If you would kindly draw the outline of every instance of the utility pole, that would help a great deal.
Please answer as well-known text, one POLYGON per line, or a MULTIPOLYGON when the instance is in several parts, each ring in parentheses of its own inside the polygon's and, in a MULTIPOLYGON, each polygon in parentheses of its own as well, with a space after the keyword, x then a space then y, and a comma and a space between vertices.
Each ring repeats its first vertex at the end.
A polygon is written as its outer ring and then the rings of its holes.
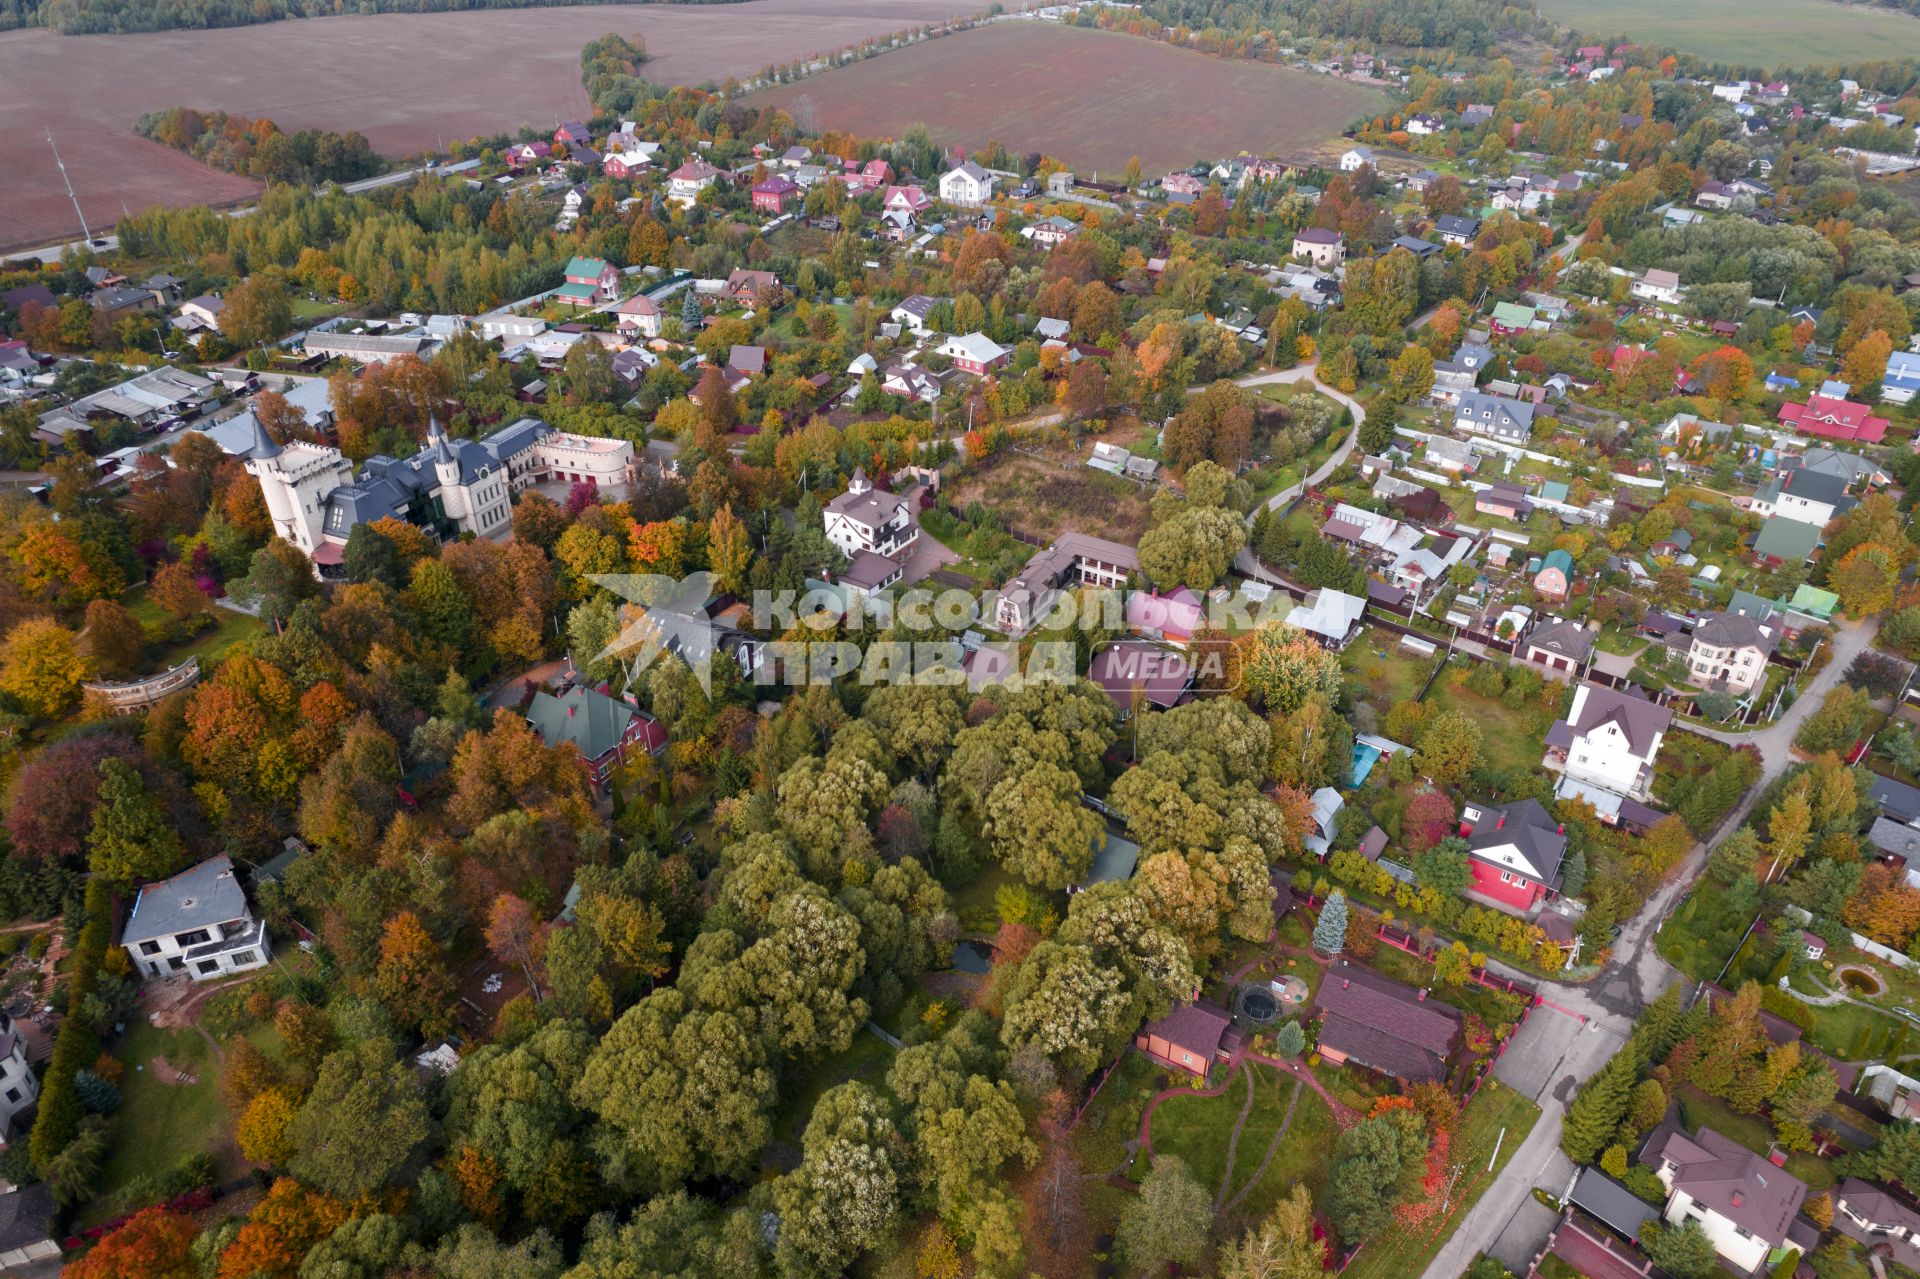
POLYGON ((63 161, 60 156, 49 126, 45 133, 60 172, 68 195, 72 202, 83 232, 82 241, 90 247, 92 238, 63 161))

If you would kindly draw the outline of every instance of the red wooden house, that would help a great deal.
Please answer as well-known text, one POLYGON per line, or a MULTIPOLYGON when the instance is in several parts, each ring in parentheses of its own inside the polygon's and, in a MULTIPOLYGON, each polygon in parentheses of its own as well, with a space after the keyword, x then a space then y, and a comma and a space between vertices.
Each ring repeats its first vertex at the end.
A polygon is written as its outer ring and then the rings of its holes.
POLYGON ((774 175, 754 185, 751 194, 753 207, 757 210, 776 216, 785 213, 790 206, 798 202, 803 196, 801 187, 786 175, 774 175))
POLYGON ((1538 802, 1530 799, 1507 805, 1468 804, 1463 807, 1459 834, 1468 841, 1472 891, 1515 913, 1526 914, 1559 889, 1566 844, 1564 829, 1538 802))

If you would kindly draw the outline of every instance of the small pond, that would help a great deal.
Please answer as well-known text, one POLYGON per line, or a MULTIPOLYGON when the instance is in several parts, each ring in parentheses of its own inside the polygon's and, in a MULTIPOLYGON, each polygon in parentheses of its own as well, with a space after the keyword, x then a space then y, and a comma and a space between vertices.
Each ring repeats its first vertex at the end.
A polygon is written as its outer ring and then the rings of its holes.
POLYGON ((988 944, 974 941, 961 941, 955 945, 951 962, 952 969, 958 972, 976 975, 986 975, 991 969, 992 949, 988 944))
POLYGON ((1843 985, 1851 992, 1864 995, 1879 995, 1884 988, 1879 977, 1868 969, 1849 967, 1838 970, 1836 975, 1843 985))

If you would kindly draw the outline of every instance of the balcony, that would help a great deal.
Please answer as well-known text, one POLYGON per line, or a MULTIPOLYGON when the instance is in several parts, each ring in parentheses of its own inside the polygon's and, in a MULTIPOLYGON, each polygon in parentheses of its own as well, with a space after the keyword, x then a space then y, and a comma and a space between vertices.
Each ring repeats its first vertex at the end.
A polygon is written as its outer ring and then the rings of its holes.
POLYGON ((265 937, 265 920, 255 919, 236 926, 228 925, 225 935, 193 947, 184 952, 183 958, 188 964, 234 951, 258 947, 265 937))

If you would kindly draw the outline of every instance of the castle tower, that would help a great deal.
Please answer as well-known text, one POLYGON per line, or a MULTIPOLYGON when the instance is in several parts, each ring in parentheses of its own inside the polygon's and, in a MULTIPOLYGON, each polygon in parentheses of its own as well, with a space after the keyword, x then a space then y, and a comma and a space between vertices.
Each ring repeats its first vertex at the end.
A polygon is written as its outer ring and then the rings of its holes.
POLYGON ((459 487, 461 479, 461 467, 449 446, 447 438, 434 417, 430 412, 427 441, 437 485, 443 489, 459 487))
POLYGON ((352 480, 352 466, 338 450, 302 443, 283 446, 274 443, 255 421, 255 438, 249 449, 244 468, 258 480, 276 534, 311 555, 321 542, 328 493, 352 480))

